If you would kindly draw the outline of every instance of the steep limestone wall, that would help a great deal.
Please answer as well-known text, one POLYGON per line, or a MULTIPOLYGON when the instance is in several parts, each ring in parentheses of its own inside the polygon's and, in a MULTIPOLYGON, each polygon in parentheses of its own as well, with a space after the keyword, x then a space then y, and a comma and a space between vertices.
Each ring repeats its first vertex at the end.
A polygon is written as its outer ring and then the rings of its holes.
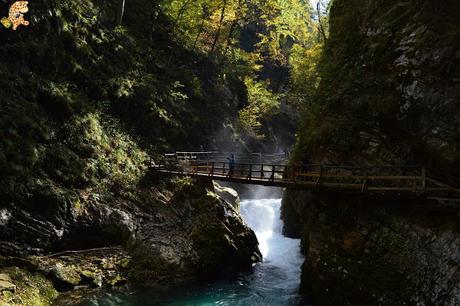
POLYGON ((358 162, 406 164, 422 164, 455 177, 459 167, 460 120, 458 115, 460 94, 460 3, 454 0, 441 1, 429 0, 404 1, 400 0, 379 0, 371 1, 349 0, 336 0, 333 5, 330 18, 330 37, 326 44, 320 68, 321 81, 314 104, 308 107, 300 133, 299 158, 307 156, 309 160, 327 160, 331 162, 358 162))
POLYGON ((307 258, 302 268, 302 291, 320 304, 329 305, 458 305, 460 301, 460 234, 459 217, 457 213, 426 210, 432 203, 369 199, 350 197, 328 196, 296 191, 288 191, 283 204, 283 214, 288 231, 294 231, 302 237, 302 246, 307 258), (303 226, 298 229, 299 222, 303 226), (294 223, 294 228, 289 227, 294 223))
MULTIPOLYGON (((335 0, 330 14, 330 36, 326 44, 319 72, 321 79, 314 103, 308 106, 299 135, 295 159, 330 163, 362 164, 426 165, 430 176, 441 177, 443 181, 458 185, 460 129, 459 103, 460 99, 460 3, 456 1, 417 0, 413 1, 393 0, 335 0)), ((291 236, 301 236, 303 249, 307 256, 302 273, 302 290, 323 305, 367 305, 371 304, 392 305, 460 305, 460 237, 458 212, 421 211, 434 203, 413 203, 406 201, 328 196, 287 190, 283 203, 283 215, 286 225, 285 233, 291 236)))

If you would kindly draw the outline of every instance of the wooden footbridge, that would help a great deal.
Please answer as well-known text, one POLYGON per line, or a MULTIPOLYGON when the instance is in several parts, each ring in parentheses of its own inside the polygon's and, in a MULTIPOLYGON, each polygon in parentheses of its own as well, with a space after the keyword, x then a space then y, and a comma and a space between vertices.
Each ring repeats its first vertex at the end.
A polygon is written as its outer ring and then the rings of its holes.
POLYGON ((219 181, 268 186, 283 187, 324 192, 355 193, 374 195, 387 195, 399 197, 435 197, 460 198, 460 189, 451 186, 429 177, 426 167, 418 166, 352 166, 313 164, 304 164, 288 165, 285 153, 267 155, 258 153, 236 156, 233 167, 227 159, 231 154, 218 152, 176 152, 178 153, 167 154, 161 164, 152 163, 153 169, 158 172, 166 174, 195 177, 204 177, 219 181))

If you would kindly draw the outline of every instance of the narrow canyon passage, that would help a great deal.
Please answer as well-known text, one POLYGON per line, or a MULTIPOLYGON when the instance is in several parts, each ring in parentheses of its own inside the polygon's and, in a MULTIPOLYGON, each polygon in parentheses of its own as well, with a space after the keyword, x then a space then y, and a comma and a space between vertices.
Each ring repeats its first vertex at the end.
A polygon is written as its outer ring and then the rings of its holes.
POLYGON ((300 251, 300 240, 287 238, 282 235, 282 223, 280 216, 281 199, 255 199, 241 201, 241 214, 247 224, 256 232, 260 245, 260 249, 264 257, 263 262, 255 266, 253 272, 242 275, 236 279, 230 279, 209 283, 196 284, 192 286, 181 287, 171 291, 166 291, 150 289, 139 290, 127 293, 106 292, 88 298, 79 305, 85 306, 96 305, 173 305, 177 306, 194 305, 290 305, 305 304, 297 293, 300 281, 300 268, 303 261, 303 257, 300 251))
POLYGON ((1 0, 0 13, 0 306, 86 306, 215 305, 282 306, 427 305, 460 306, 460 0, 370 0, 114 0, 35 0, 31 1, 1 0))

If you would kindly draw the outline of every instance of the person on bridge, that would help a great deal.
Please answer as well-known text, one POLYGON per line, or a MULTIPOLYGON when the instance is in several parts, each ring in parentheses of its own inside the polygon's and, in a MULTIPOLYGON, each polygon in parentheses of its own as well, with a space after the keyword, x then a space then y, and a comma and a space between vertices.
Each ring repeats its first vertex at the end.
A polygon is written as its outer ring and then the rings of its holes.
POLYGON ((228 156, 227 159, 228 161, 229 159, 229 171, 227 177, 232 177, 234 173, 235 165, 235 158, 233 153, 231 153, 229 158, 228 156))

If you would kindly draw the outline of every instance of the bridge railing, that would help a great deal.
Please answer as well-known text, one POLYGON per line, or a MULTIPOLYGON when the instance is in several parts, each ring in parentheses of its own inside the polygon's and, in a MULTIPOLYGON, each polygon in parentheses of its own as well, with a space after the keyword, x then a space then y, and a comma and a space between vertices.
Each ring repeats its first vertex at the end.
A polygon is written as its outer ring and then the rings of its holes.
POLYGON ((192 176, 207 176, 217 180, 229 180, 254 184, 282 186, 299 186, 308 189, 352 190, 361 192, 378 193, 405 193, 426 194, 431 196, 460 198, 460 189, 442 183, 427 176, 426 168, 419 166, 375 166, 369 167, 333 165, 307 164, 288 165, 271 163, 258 163, 254 162, 246 163, 238 162, 232 170, 228 161, 178 159, 166 157, 158 163, 153 163, 152 167, 159 172, 192 176))
MULTIPOLYGON (((165 158, 170 160, 183 161, 185 160, 190 161, 203 161, 226 162, 231 154, 230 152, 210 151, 204 152, 178 152, 165 154, 165 158)), ((271 154, 259 153, 251 153, 235 154, 235 159, 237 163, 258 163, 267 162, 278 163, 282 163, 287 160, 287 153, 275 153, 271 154)))
POLYGON ((407 167, 393 167, 389 166, 373 167, 340 166, 315 164, 290 166, 290 165, 267 164, 249 163, 236 163, 231 170, 229 162, 201 161, 188 161, 182 163, 181 167, 183 172, 190 175, 204 175, 216 178, 235 179, 257 182, 264 182, 303 185, 313 186, 317 188, 352 189, 363 192, 374 191, 414 192, 421 193, 426 191, 427 185, 426 171, 424 167, 409 166, 407 167))

